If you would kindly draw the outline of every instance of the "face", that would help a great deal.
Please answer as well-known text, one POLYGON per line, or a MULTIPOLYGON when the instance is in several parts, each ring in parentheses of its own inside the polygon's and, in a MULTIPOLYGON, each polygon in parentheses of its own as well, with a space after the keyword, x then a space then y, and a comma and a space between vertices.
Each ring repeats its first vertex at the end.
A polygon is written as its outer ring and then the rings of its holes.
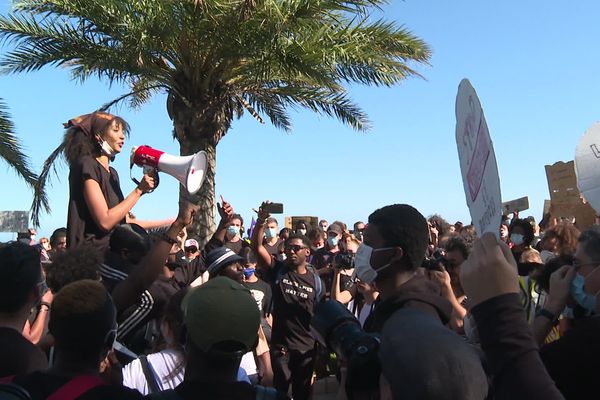
POLYGON ((272 229, 276 232, 278 232, 278 224, 275 222, 271 222, 266 225, 267 230, 268 229, 272 229))
POLYGON ((125 137, 122 125, 117 122, 118 121, 113 120, 107 129, 102 136, 102 139, 105 140, 116 153, 120 153, 124 145, 125 137))
POLYGON ((39 242, 46 251, 50 250, 50 244, 48 239, 43 239, 39 242))
POLYGON ((319 224, 319 226, 322 230, 326 231, 327 227, 328 229, 328 225, 327 221, 321 221, 319 224))
POLYGON ((235 235, 231 235, 229 231, 227 233, 228 237, 234 237, 240 234, 241 224, 241 220, 236 218, 236 219, 231 220, 229 227, 234 227, 238 229, 236 229, 236 233, 235 235))
POLYGON ((460 272, 460 268, 462 264, 465 260, 462 254, 459 250, 453 250, 446 253, 445 256, 447 268, 449 274, 451 279, 452 286, 460 285, 460 277, 459 279, 460 272))
MULTIPOLYGON (((372 252, 370 260, 370 264, 375 270, 389 263, 397 248, 393 247, 388 248, 383 237, 375 224, 369 224, 364 231, 364 236, 363 243, 368 246, 372 247, 374 251, 372 252), (376 251, 378 249, 384 249, 386 250, 376 251)), ((387 274, 390 269, 390 267, 382 271, 382 274, 378 274, 377 280, 378 279, 387 274)))
POLYGON ((227 277, 237 282, 241 283, 244 281, 243 266, 238 262, 228 265, 223 268, 219 275, 227 277))
POLYGON ((59 236, 53 246, 53 249, 58 252, 62 252, 66 250, 67 246, 67 241, 66 236, 59 236))
POLYGON ((507 226, 503 224, 500 228, 500 236, 504 238, 507 237, 508 237, 508 228, 507 226))
POLYGON ((301 239, 292 239, 285 245, 284 250, 286 257, 287 262, 294 266, 298 266, 304 264, 306 260, 310 253, 310 250, 306 247, 301 239))
POLYGON ((597 294, 600 290, 600 271, 596 271, 600 266, 600 260, 593 260, 589 255, 585 253, 582 244, 578 243, 576 251, 574 255, 574 265, 578 273, 584 276, 585 280, 585 284, 584 289, 587 294, 597 294))
POLYGON ((194 259, 197 257, 198 253, 198 249, 194 246, 190 247, 187 247, 184 249, 185 255, 188 259, 194 259))

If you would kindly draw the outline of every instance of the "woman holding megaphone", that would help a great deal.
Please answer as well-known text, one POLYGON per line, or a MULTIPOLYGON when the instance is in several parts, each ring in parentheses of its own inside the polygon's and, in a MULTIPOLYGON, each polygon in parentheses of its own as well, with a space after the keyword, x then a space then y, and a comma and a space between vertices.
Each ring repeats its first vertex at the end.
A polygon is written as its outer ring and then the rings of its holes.
POLYGON ((63 143, 65 155, 70 167, 69 180, 70 194, 67 225, 68 235, 67 246, 73 247, 85 242, 90 242, 103 249, 107 247, 111 231, 120 223, 134 222, 147 229, 168 224, 172 221, 142 221, 132 220, 129 216, 131 210, 143 194, 150 192, 155 188, 156 182, 153 176, 146 174, 134 190, 125 198, 122 193, 117 172, 109 165, 115 156, 121 152, 125 141, 125 134, 129 132, 129 125, 122 118, 103 112, 95 112, 74 118, 63 124, 66 130, 63 143))

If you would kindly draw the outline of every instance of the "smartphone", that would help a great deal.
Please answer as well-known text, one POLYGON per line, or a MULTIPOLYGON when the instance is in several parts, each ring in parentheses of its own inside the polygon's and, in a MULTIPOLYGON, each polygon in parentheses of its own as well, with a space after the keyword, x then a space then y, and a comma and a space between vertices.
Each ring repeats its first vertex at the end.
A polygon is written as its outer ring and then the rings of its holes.
POLYGON ((281 214, 284 212, 283 209, 283 204, 281 203, 270 203, 263 206, 264 211, 269 213, 272 214, 281 214))

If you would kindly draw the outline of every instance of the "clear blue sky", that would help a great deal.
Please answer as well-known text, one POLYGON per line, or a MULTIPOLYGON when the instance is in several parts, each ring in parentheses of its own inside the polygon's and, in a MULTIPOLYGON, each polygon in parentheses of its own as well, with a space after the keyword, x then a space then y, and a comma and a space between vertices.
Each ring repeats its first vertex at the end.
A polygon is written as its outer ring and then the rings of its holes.
MULTIPOLYGON (((217 195, 221 194, 248 220, 263 198, 285 203, 285 215, 311 215, 349 223, 366 218, 375 209, 391 203, 410 203, 426 215, 438 213, 450 221, 470 221, 462 186, 455 141, 455 97, 460 80, 467 77, 478 92, 494 144, 504 201, 528 195, 532 209, 522 214, 540 218, 544 199, 549 198, 544 165, 573 159, 577 142, 585 130, 600 118, 599 29, 600 2, 592 1, 508 1, 502 2, 426 0, 395 1, 384 9, 384 17, 405 25, 432 46, 431 66, 417 68, 426 79, 411 79, 393 88, 352 87, 351 96, 368 112, 374 128, 368 133, 356 133, 337 121, 306 112, 294 114, 294 129, 291 135, 259 123, 247 115, 237 122, 219 145, 217 159, 217 195)), ((60 141, 63 132, 61 123, 76 115, 87 113, 126 90, 91 80, 81 86, 70 80, 68 70, 47 67, 40 72, 0 77, 0 96, 8 103, 18 133, 36 171, 60 141)), ((138 112, 122 108, 116 112, 129 121, 133 132, 125 147, 146 144, 176 154, 179 146, 171 138, 172 125, 165 111, 165 95, 160 95, 138 112)), ((177 184, 165 175, 154 194, 144 196, 133 211, 141 218, 173 217, 177 209, 177 184)), ((65 226, 68 195, 68 169, 63 165, 49 192, 53 210, 52 215, 42 215, 40 233, 48 235, 55 227, 65 226)), ((2 186, 0 210, 29 210, 31 192, 4 164, 0 171, 2 186)), ((122 153, 115 162, 125 195, 135 187, 128 177, 128 155, 122 153)), ((0 0, 0 14, 8 13, 9 1, 0 0)), ((0 233, 0 241, 12 236, 0 233)))

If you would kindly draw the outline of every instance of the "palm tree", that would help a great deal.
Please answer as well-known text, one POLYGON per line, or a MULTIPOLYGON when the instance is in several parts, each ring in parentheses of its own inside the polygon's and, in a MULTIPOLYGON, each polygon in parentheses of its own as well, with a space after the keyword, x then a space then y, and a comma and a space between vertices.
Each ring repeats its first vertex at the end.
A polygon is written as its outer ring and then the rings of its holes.
MULTIPOLYGON (((0 57, 0 68, 5 72, 28 72, 50 65, 68 67, 76 81, 83 81, 94 75, 109 82, 128 85, 131 91, 103 108, 107 109, 118 101, 127 100, 132 107, 139 107, 159 90, 167 93, 167 108, 174 127, 173 135, 179 141, 181 156, 204 150, 208 153, 209 167, 203 188, 195 197, 180 189, 181 197, 201 205, 197 226, 199 238, 205 237, 214 231, 214 181, 216 146, 229 129, 233 120, 247 111, 262 123, 265 115, 275 127, 288 131, 292 129, 287 109, 300 107, 334 117, 357 130, 367 130, 369 122, 364 112, 349 99, 344 84, 354 83, 391 86, 410 76, 420 76, 409 64, 427 63, 430 53, 428 46, 402 26, 382 20, 372 20, 371 13, 384 4, 386 0, 136 0, 109 0, 89 1, 67 0, 22 0, 14 2, 14 13, 0 19, 0 40, 7 40, 15 47, 0 57)), ((51 162, 61 154, 58 148, 49 159, 41 176, 44 183, 51 162)), ((39 212, 39 203, 34 203, 33 212, 39 212)))
POLYGON ((41 206, 49 210, 45 192, 43 190, 38 193, 38 176, 33 172, 29 166, 28 156, 23 153, 23 149, 16 138, 14 126, 8 111, 8 108, 3 99, 0 99, 0 158, 4 160, 26 183, 34 189, 38 195, 41 206))

